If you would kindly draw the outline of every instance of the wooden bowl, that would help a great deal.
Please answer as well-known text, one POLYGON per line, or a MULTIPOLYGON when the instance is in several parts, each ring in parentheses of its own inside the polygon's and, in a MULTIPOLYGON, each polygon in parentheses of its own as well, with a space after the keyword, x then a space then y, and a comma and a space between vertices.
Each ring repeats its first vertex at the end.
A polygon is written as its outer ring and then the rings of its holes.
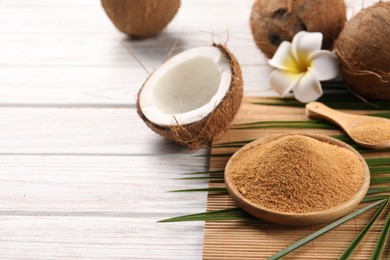
POLYGON ((225 183, 228 191, 231 196, 241 208, 258 218, 280 224, 295 226, 306 226, 319 224, 329 222, 337 219, 345 215, 353 210, 353 208, 359 204, 366 194, 370 184, 370 172, 365 160, 363 158, 355 149, 343 142, 327 136, 310 134, 298 134, 300 135, 307 136, 315 139, 321 141, 340 146, 352 151, 359 158, 364 168, 364 181, 361 187, 354 196, 350 199, 335 207, 322 211, 303 213, 291 213, 274 211, 255 204, 243 196, 237 189, 231 179, 230 169, 234 158, 251 147, 260 145, 287 136, 296 134, 285 134, 261 139, 252 142, 239 149, 229 160, 225 169, 225 183))

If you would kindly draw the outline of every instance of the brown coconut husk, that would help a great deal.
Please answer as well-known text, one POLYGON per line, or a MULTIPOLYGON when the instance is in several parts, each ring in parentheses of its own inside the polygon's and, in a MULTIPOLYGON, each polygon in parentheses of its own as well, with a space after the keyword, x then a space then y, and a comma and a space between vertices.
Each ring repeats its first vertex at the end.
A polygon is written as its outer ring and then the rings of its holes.
POLYGON ((116 27, 122 32, 127 34, 133 38, 144 38, 152 36, 163 30, 176 14, 180 6, 180 0, 101 0, 102 5, 106 13, 116 27))
POLYGON ((250 23, 254 39, 257 45, 268 58, 272 58, 281 42, 286 41, 292 41, 294 35, 301 31, 316 32, 321 32, 323 35, 323 43, 322 48, 331 50, 335 40, 343 28, 346 20, 346 8, 344 0, 256 0, 252 8, 250 23))
POLYGON ((349 88, 353 92, 365 98, 371 99, 390 100, 390 2, 381 2, 359 12, 352 20, 347 23, 336 42, 335 49, 339 59, 341 69, 341 73, 349 88))
MULTIPOLYGON (((143 120, 153 131, 170 140, 193 149, 197 149, 210 142, 212 138, 225 131, 232 121, 240 106, 243 96, 243 82, 241 68, 237 60, 225 45, 213 44, 214 47, 219 48, 231 64, 232 74, 231 84, 229 90, 224 98, 210 114, 201 120, 193 123, 184 125, 174 124, 170 126, 163 126, 157 125, 147 119, 142 112, 139 102, 139 97, 137 101, 137 111, 139 115, 143 120)), ((142 87, 141 89, 138 95, 141 93, 142 87)))

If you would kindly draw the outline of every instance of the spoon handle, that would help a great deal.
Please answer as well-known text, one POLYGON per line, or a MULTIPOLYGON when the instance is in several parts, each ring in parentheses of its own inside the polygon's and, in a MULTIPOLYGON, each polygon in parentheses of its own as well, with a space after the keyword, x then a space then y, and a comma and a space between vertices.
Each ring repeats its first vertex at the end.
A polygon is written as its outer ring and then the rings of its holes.
POLYGON ((357 117, 357 116, 341 112, 333 109, 319 102, 311 102, 306 105, 306 113, 309 118, 316 119, 325 119, 339 125, 343 128, 345 129, 347 126, 349 122, 357 117))

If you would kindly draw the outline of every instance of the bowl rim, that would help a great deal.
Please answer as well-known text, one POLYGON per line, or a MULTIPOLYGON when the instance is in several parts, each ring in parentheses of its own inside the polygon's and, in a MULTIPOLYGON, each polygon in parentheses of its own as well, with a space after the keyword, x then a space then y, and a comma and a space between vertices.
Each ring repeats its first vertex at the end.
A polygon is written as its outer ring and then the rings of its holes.
POLYGON ((274 135, 258 139, 247 144, 235 152, 230 158, 225 166, 224 177, 226 187, 233 200, 244 210, 258 218, 281 224, 285 224, 299 226, 303 226, 322 223, 336 219, 346 214, 359 204, 366 194, 370 184, 370 172, 367 164, 364 158, 352 147, 346 143, 329 136, 316 134, 300 133, 295 134, 289 133, 287 134, 274 135), (296 135, 305 136, 324 142, 340 146, 353 152, 361 162, 364 170, 364 180, 361 186, 354 196, 340 204, 334 207, 320 211, 300 213, 285 212, 272 210, 254 203, 241 194, 231 180, 229 169, 232 165, 233 161, 238 155, 252 147, 264 144, 288 136, 293 136, 296 135), (303 222, 305 219, 307 222, 303 222))

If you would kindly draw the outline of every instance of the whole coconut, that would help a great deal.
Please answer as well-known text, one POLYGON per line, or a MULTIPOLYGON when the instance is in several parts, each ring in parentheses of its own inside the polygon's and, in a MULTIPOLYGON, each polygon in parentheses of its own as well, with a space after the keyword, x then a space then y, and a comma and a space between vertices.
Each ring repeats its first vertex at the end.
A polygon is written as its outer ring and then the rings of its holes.
POLYGON ((327 49, 332 49, 334 41, 338 36, 344 26, 346 19, 346 7, 343 0, 257 0, 253 6, 250 21, 253 36, 257 45, 268 58, 272 57, 281 42, 286 41, 291 41, 295 34, 301 31, 320 32, 324 35, 322 48, 327 49))
POLYGON ((390 100, 390 2, 380 2, 360 12, 350 21, 346 25, 336 42, 335 47, 340 63, 342 76, 348 85, 350 90, 363 97, 371 99, 375 99, 390 100))
POLYGON ((125 33, 134 38, 144 38, 152 36, 162 31, 175 15, 180 6, 180 0, 101 0, 102 5, 109 18, 120 31, 125 33))

